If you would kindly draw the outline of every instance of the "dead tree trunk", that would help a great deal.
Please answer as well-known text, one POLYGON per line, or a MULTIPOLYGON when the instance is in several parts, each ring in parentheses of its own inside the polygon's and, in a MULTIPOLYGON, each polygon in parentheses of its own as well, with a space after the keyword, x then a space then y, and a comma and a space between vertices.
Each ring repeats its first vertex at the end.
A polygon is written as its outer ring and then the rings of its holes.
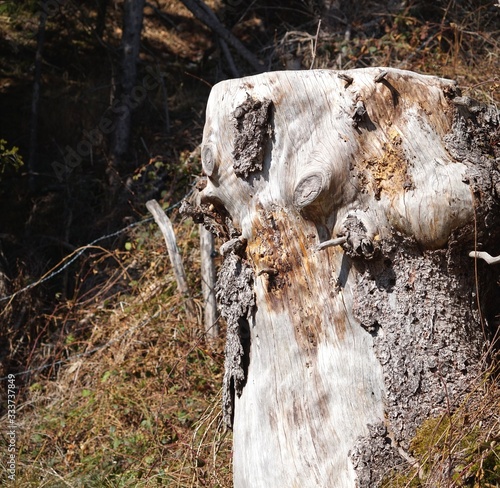
POLYGON ((106 14, 109 2, 109 0, 97 0, 97 14, 95 31, 97 36, 102 39, 106 25, 106 14))
POLYGON ((45 41, 47 14, 47 3, 45 0, 41 5, 39 25, 37 37, 37 48, 35 57, 34 70, 33 93, 31 103, 30 126, 29 151, 27 166, 29 175, 29 184, 30 192, 34 190, 35 175, 38 169, 38 141, 40 94, 42 79, 42 73, 43 53, 45 41))
POLYGON ((491 267, 481 261, 477 278, 469 252, 476 250, 499 255, 499 113, 492 108, 482 107, 459 95, 455 82, 394 69, 371 68, 348 71, 275 72, 220 83, 213 88, 208 104, 202 151, 203 168, 208 178, 196 212, 212 230, 227 239, 220 252, 225 257, 218 279, 218 301, 228 326, 224 404, 226 419, 234 429, 234 485, 238 488, 327 487, 332 488, 377 487, 388 472, 413 462, 408 447, 419 425, 461 397, 481 369, 483 353, 488 346, 488 320, 498 312, 498 301, 490 297, 491 267))
MULTIPOLYGON (((213 11, 207 6, 203 0, 181 0, 184 5, 188 8, 195 17, 211 29, 219 36, 222 42, 230 45, 237 51, 239 55, 249 63, 256 72, 263 72, 263 66, 256 56, 249 50, 228 30, 224 26, 219 20, 213 11)), ((234 63, 232 66, 230 60, 229 67, 232 72, 235 68, 234 63)), ((226 57, 230 56, 229 52, 227 49, 226 57)))
POLYGON ((216 339, 219 334, 219 326, 217 318, 217 309, 215 292, 216 274, 216 270, 214 260, 215 243, 213 234, 200 224, 200 237, 201 271, 204 317, 203 318, 206 337, 208 341, 216 339))
POLYGON ((109 183, 113 193, 117 190, 119 183, 119 173, 120 167, 129 147, 132 122, 132 113, 142 98, 142 94, 138 90, 143 87, 135 87, 137 74, 137 64, 139 56, 145 0, 125 0, 123 6, 123 30, 121 44, 121 69, 118 86, 111 109, 116 116, 111 148, 111 155, 107 170, 109 183), (137 93, 133 92, 136 88, 137 93))

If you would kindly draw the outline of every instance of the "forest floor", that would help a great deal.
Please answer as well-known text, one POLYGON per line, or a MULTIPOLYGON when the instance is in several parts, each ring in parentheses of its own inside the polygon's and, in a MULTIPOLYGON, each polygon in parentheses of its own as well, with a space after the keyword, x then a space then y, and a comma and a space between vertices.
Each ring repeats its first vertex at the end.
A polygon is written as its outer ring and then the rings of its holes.
MULTIPOLYGON (((178 205, 202 171, 196 149, 201 141, 205 105, 211 85, 228 77, 227 64, 210 30, 197 21, 179 1, 162 0, 147 5, 139 70, 141 77, 150 68, 162 73, 164 84, 151 91, 134 116, 133 153, 122 175, 125 198, 119 207, 109 207, 104 175, 107 142, 95 146, 95 152, 59 182, 51 165, 69 147, 75 147, 106 113, 115 74, 120 33, 120 2, 111 2, 102 37, 93 34, 97 15, 92 1, 75 8, 66 2, 48 22, 44 57, 36 185, 30 188, 27 170, 0 167, 1 243, 0 256, 9 279, 0 295, 2 326, 0 331, 2 442, 9 445, 7 399, 8 387, 15 385, 15 482, 8 478, 8 458, 0 455, 0 481, 8 487, 231 487, 231 433, 224 428, 221 417, 221 389, 223 370, 224 331, 216 342, 208 343, 203 333, 198 226, 178 213, 178 205), (160 233, 143 204, 156 197, 173 221, 191 292, 198 307, 198 320, 189 317, 176 285, 160 233)), ((500 104, 500 9, 491 1, 401 2, 407 7, 389 9, 384 2, 324 2, 330 6, 320 17, 313 1, 275 2, 214 2, 207 2, 235 35, 272 69, 351 68, 370 66, 391 66, 456 79, 465 94, 493 104, 500 104)), ((419 479, 440 460, 462 455, 461 471, 450 474, 450 486, 497 488, 500 482, 499 386, 490 378, 479 380, 472 394, 455 414, 430 421, 415 440, 414 453, 423 469, 388 481, 387 486, 424 486, 419 479)), ((0 138, 18 148, 27 162, 32 79, 39 11, 36 2, 0 1, 0 138)), ((252 71, 233 51, 241 76, 252 71)))

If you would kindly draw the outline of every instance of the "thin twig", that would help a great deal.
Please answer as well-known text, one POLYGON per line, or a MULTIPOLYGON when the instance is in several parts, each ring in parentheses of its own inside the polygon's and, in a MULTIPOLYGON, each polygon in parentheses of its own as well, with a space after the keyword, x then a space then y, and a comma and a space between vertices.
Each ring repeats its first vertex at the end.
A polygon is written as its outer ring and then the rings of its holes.
POLYGON ((319 244, 315 247, 315 251, 319 251, 329 247, 341 245, 347 242, 347 236, 341 236, 331 240, 325 241, 319 244))
POLYGON ((319 35, 321 24, 321 19, 319 19, 317 29, 316 34, 314 38, 313 44, 313 48, 312 59, 310 69, 313 69, 313 66, 315 61, 319 35))

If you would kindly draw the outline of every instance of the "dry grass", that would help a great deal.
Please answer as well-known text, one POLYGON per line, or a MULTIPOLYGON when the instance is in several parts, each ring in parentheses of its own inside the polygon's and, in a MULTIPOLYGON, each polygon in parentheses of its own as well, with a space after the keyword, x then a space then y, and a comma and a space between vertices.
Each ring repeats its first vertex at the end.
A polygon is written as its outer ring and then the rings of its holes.
POLYGON ((431 5, 424 1, 406 2, 406 8, 390 11, 385 3, 363 1, 353 3, 340 13, 334 10, 322 20, 316 43, 316 26, 303 30, 288 30, 275 42, 274 51, 277 66, 296 69, 323 68, 348 69, 371 66, 389 66, 402 69, 407 69, 457 80, 467 94, 490 103, 500 103, 500 8, 495 8, 492 2, 472 1, 468 2, 438 1, 431 5), (328 24, 330 17, 341 21, 334 20, 333 25, 328 24))
POLYGON ((500 386, 495 366, 496 360, 483 377, 478 379, 460 405, 437 417, 428 419, 419 429, 411 444, 410 452, 415 460, 415 465, 409 469, 388 474, 383 484, 383 488, 408 488, 412 487, 431 488, 497 488, 500 484, 500 386))
MULTIPOLYGON (((231 457, 231 442, 221 423, 220 404, 220 387, 223 368, 223 339, 208 348, 198 323, 187 320, 183 302, 176 292, 176 284, 165 255, 162 239, 152 224, 130 235, 126 246, 130 251, 115 251, 112 256, 121 264, 110 273, 107 280, 61 306, 56 317, 58 338, 51 343, 50 352, 34 351, 30 368, 45 366, 42 371, 30 374, 18 401, 18 471, 15 486, 144 487, 163 485, 181 487, 204 486, 230 487, 231 457)), ((192 289, 198 294, 199 255, 197 249, 197 227, 190 220, 176 224, 178 239, 191 280, 192 289)), ((91 266, 98 267, 109 251, 93 255, 91 266)))

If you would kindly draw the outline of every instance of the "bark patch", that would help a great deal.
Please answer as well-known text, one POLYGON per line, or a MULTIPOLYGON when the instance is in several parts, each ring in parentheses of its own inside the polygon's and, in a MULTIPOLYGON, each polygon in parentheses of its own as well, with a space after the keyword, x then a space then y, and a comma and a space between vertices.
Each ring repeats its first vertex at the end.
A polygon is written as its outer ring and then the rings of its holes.
POLYGON ((500 112, 496 107, 480 105, 468 97, 458 97, 453 100, 456 107, 452 130, 445 138, 446 148, 454 158, 465 163, 468 167, 464 181, 469 184, 474 197, 476 209, 476 221, 485 223, 484 235, 478 235, 477 240, 488 247, 489 253, 498 253, 499 249, 500 219, 500 112))
POLYGON ((272 133, 270 120, 271 114, 272 101, 266 99, 262 100, 256 100, 247 94, 247 99, 240 105, 236 108, 232 114, 235 120, 235 133, 233 155, 234 160, 233 167, 236 175, 240 177, 247 178, 251 173, 262 171, 265 151, 267 143, 272 133))
MULTIPOLYGON (((457 229, 450 238, 449 243, 450 250, 461 246, 465 255, 474 250, 485 251, 494 256, 500 255, 500 111, 493 105, 485 106, 468 97, 456 97, 451 101, 455 106, 454 119, 452 129, 445 138, 446 148, 454 158, 464 163, 468 167, 463 179, 469 186, 473 196, 475 221, 461 229, 457 229)), ((477 262, 480 285, 478 294, 482 302, 482 309, 493 335, 500 315, 500 288, 494 285, 498 282, 498 271, 495 266, 491 266, 481 260, 477 262)), ((456 262, 457 252, 449 253, 449 267, 455 269, 460 265, 456 262)), ((473 267, 473 263, 469 259, 468 266, 473 267)))
POLYGON ((404 462, 394 446, 388 434, 386 427, 382 424, 376 425, 368 425, 369 434, 359 439, 356 444, 350 455, 352 463, 357 475, 356 484, 357 488, 372 488, 380 486, 382 482, 389 472, 398 470, 404 466, 404 462))
POLYGON ((380 258, 365 263, 365 269, 354 288, 354 312, 363 327, 373 335, 375 352, 382 365, 387 395, 386 401, 387 426, 397 445, 407 450, 417 429, 425 419, 437 414, 463 395, 479 372, 479 361, 484 340, 478 315, 474 311, 474 282, 471 264, 451 274, 447 264, 447 254, 445 250, 422 253, 411 239, 395 238, 391 243, 386 241, 380 258))
POLYGON ((227 332, 225 352, 225 372, 223 382, 223 419, 227 426, 231 428, 233 423, 235 394, 240 396, 246 381, 249 362, 250 342, 250 325, 255 305, 255 299, 253 287, 254 281, 254 274, 252 269, 239 253, 243 251, 242 246, 226 246, 227 252, 220 270, 216 287, 216 295, 220 311, 227 324, 227 332))

